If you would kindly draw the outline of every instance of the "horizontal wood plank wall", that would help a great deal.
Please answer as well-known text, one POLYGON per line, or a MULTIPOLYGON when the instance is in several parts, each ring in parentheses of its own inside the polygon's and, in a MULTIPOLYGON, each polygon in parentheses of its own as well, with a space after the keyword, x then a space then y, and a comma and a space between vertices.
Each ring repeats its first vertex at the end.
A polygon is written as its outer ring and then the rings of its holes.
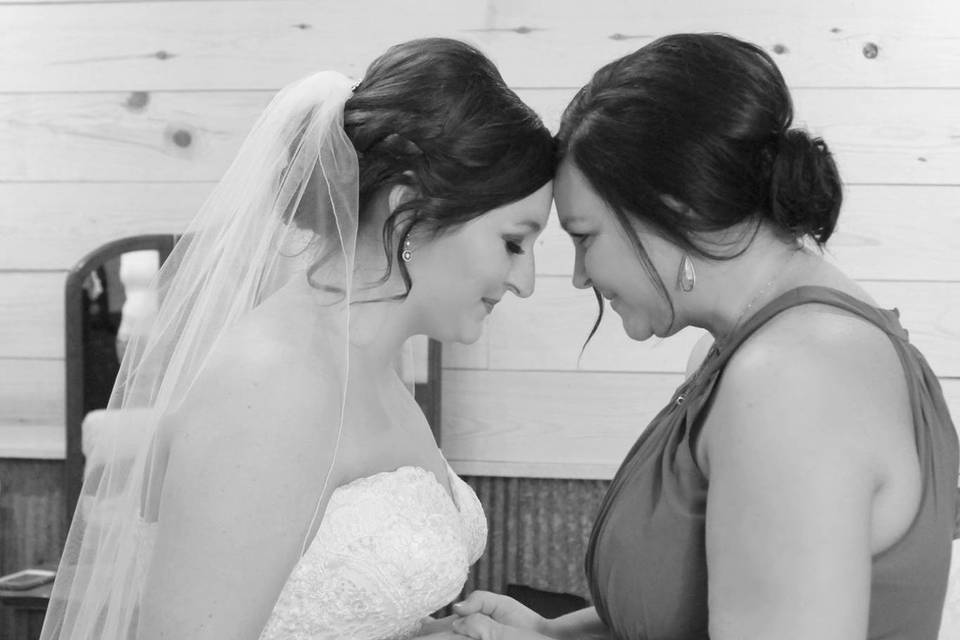
MULTIPOLYGON (((960 8, 950 1, 836 3, 820 0, 800 6, 786 1, 748 0, 703 4, 695 1, 627 3, 599 0, 586 12, 580 2, 429 0, 399 11, 386 1, 363 7, 364 17, 378 13, 390 19, 360 20, 360 10, 347 3, 309 1, 59 2, 0 2, 0 149, 0 274, 0 424, 55 425, 62 422, 62 288, 66 271, 89 250, 119 235, 180 231, 227 166, 252 122, 279 86, 316 69, 335 68, 355 77, 391 43, 427 35, 449 35, 476 43, 500 65, 505 77, 554 129, 569 98, 599 65, 669 32, 697 30, 725 31, 754 41, 773 52, 795 94, 798 122, 828 139, 848 186, 847 202, 830 254, 885 305, 901 307, 905 325, 943 380, 955 413, 960 413, 956 388, 960 373, 960 133, 955 114, 960 112, 960 8)), ((637 344, 626 339, 612 313, 581 358, 578 352, 596 312, 593 297, 568 286, 572 250, 554 219, 538 243, 538 290, 530 301, 506 300, 491 318, 486 334, 475 346, 449 345, 444 354, 445 447, 459 470, 494 475, 608 477, 623 451, 675 385, 698 332, 689 330, 670 340, 637 344), (531 444, 556 432, 546 450, 531 444)))
MULTIPOLYGON (((507 80, 555 128, 565 103, 598 66, 669 32, 724 31, 754 41, 773 53, 795 95, 798 123, 827 138, 848 186, 845 207, 829 254, 884 304, 901 307, 904 323, 938 372, 954 414, 960 416, 960 91, 960 5, 953 0, 875 1, 790 0, 644 1, 427 0, 397 8, 393 2, 250 0, 180 1, 0 0, 0 383, 0 424, 36 429, 63 424, 62 287, 67 270, 93 248, 122 235, 181 231, 225 169, 255 117, 279 87, 316 69, 334 68, 358 78, 371 60, 393 42, 441 34, 475 42, 497 62, 507 80)), ((596 313, 593 298, 569 287, 572 249, 554 219, 537 244, 537 292, 528 302, 506 299, 491 318, 485 336, 475 345, 448 345, 444 352, 444 450, 483 498, 492 527, 488 555, 473 571, 469 585, 501 590, 510 582, 586 595, 580 564, 590 521, 606 482, 628 447, 677 384, 696 331, 642 345, 626 340, 613 314, 578 361, 580 346, 596 313)), ((0 464, 1 572, 45 560, 63 533, 57 464, 7 460, 0 464), (41 478, 31 490, 24 477, 41 478)))
POLYGON ((399 8, 389 1, 365 2, 362 8, 342 2, 268 0, 227 2, 119 2, 35 3, 10 0, 0 30, 0 73, 8 90, 21 92, 120 90, 275 88, 319 68, 332 68, 359 75, 369 60, 395 42, 428 35, 445 35, 475 41, 497 61, 512 86, 579 87, 600 64, 631 51, 665 33, 706 30, 733 33, 775 51, 790 85, 826 87, 956 87, 955 28, 958 11, 949 0, 917 0, 906 6, 896 0, 835 2, 815 0, 800 5, 783 1, 737 0, 703 3, 693 0, 627 2, 599 0, 588 6, 569 0, 545 3, 528 0, 425 0, 399 8))
MULTIPOLYGON (((0 180, 7 182, 131 182, 156 181, 181 182, 216 181, 225 170, 244 137, 273 95, 273 91, 182 91, 0 94, 0 145, 18 152, 0 155, 0 180)), ((894 184, 929 185, 954 184, 960 163, 959 126, 954 116, 960 109, 960 92, 946 89, 835 89, 803 88, 793 90, 799 124, 826 138, 836 156, 844 179, 849 184, 894 184)), ((575 93, 574 89, 537 89, 518 90, 519 95, 542 114, 547 125, 556 130, 563 109, 575 93)))

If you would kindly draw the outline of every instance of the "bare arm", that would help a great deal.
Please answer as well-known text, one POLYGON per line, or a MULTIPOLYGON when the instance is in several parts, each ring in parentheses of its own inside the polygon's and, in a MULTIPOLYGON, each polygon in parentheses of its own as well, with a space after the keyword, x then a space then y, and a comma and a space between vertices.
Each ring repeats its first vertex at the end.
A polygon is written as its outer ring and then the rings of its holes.
POLYGON ((871 430, 885 419, 868 371, 800 340, 759 350, 746 348, 729 365, 703 436, 703 450, 710 483, 706 526, 709 585, 710 633, 715 640, 805 639, 836 640, 866 637, 870 593, 872 504, 879 484, 877 457, 869 444, 871 430))
POLYGON ((169 459, 161 495, 156 542, 145 585, 140 628, 144 640, 180 638, 209 639, 258 637, 296 560, 333 454, 329 430, 318 427, 317 402, 301 401, 318 395, 317 387, 307 389, 308 379, 291 371, 281 358, 259 362, 245 356, 213 364, 196 385, 182 409, 171 417, 169 459))
POLYGON ((600 619, 594 607, 590 607, 547 621, 541 631, 546 636, 560 640, 606 640, 612 637, 607 627, 600 619))

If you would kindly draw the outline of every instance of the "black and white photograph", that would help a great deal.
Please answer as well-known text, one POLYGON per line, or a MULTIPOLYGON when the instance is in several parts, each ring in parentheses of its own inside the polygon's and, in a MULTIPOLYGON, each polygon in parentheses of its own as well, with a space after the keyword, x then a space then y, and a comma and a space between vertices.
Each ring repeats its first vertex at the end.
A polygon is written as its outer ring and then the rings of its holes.
POLYGON ((960 640, 960 4, 953 0, 132 0, 0 0, 0 640, 960 640))

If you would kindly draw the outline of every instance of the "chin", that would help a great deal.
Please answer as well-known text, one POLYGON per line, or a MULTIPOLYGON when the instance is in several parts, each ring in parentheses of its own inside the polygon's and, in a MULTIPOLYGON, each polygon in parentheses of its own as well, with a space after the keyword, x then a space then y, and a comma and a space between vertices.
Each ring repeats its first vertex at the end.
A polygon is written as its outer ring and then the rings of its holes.
POLYGON ((482 323, 469 322, 456 326, 447 325, 443 327, 438 327, 438 330, 430 333, 430 337, 441 342, 453 342, 461 344, 470 345, 476 343, 482 335, 484 327, 482 323))
POLYGON ((672 326, 667 328, 662 331, 654 331, 654 335, 655 335, 659 338, 668 338, 675 335, 681 331, 685 326, 672 326))
POLYGON ((635 341, 645 341, 656 335, 652 328, 646 323, 632 322, 625 318, 621 318, 624 330, 628 337, 635 341))
POLYGON ((461 344, 470 345, 476 343, 482 335, 483 331, 483 325, 475 325, 477 326, 462 329, 454 340, 456 342, 461 344))

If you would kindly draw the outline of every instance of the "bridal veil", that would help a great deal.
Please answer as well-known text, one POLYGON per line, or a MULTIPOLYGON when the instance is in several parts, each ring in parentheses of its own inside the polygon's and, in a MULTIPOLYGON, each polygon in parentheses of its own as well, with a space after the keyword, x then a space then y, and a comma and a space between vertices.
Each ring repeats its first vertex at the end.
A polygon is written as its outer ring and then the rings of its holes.
MULTIPOLYGON (((349 318, 358 222, 358 159, 343 129, 343 107, 351 92, 351 80, 336 73, 323 71, 284 88, 261 115, 225 175, 204 204, 151 285, 160 302, 157 314, 140 328, 127 348, 108 408, 122 416, 122 430, 100 445, 99 459, 107 460, 102 468, 88 469, 78 507, 66 542, 43 631, 42 639, 136 638, 141 595, 150 556, 150 526, 157 517, 164 463, 158 445, 161 421, 189 395, 218 341, 237 321, 297 278, 310 283, 317 320, 313 340, 323 344, 336 394, 345 400, 349 360, 349 318)), ((317 418, 327 429, 335 429, 337 446, 343 429, 343 402, 317 418)), ((323 486, 317 486, 315 521, 321 517, 321 500, 331 479, 332 464, 323 486)), ((301 555, 310 541, 304 538, 301 555)))

